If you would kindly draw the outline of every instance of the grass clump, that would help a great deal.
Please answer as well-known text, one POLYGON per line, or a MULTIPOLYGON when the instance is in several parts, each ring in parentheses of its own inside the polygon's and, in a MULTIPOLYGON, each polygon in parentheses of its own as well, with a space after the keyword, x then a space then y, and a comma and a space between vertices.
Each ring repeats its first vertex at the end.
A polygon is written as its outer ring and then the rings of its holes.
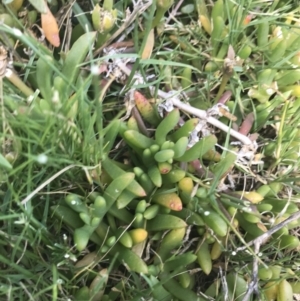
POLYGON ((0 259, 1 297, 11 300, 290 300, 298 291, 299 210, 298 206, 299 184, 298 168, 299 138, 299 11, 294 1, 274 1, 270 3, 250 1, 160 1, 51 2, 49 1, 4 1, 0 7, 1 141, 0 164, 1 230, 0 259))

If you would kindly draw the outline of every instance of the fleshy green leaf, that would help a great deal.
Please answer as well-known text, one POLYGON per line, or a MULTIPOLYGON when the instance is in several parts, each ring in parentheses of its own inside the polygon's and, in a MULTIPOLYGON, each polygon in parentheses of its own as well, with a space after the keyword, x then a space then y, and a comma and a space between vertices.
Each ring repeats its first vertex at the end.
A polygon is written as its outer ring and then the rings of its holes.
POLYGON ((0 166, 1 166, 7 169, 12 169, 12 166, 2 154, 0 152, 0 166))
POLYGON ((30 4, 35 8, 36 8, 37 11, 41 13, 46 13, 47 11, 47 5, 45 1, 43 0, 29 0, 30 4))

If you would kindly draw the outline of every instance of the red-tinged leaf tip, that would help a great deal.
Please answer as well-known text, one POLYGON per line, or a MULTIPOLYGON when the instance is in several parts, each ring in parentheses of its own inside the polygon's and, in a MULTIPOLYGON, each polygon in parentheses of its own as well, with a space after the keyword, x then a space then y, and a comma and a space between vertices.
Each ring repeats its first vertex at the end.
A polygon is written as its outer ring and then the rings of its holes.
POLYGON ((252 19, 253 16, 251 15, 247 15, 249 16, 246 16, 243 22, 244 25, 248 25, 252 19))
POLYGON ((148 102, 147 101, 147 100, 144 95, 137 91, 135 91, 134 94, 134 98, 136 103, 148 102))
POLYGON ((59 47, 60 45, 60 38, 58 34, 53 34, 52 37, 51 41, 48 41, 55 47, 59 47))
POLYGON ((170 209, 174 211, 181 211, 182 209, 182 204, 177 202, 171 202, 170 205, 170 209))
POLYGON ((252 112, 248 114, 242 124, 239 130, 239 133, 244 135, 248 135, 248 134, 250 131, 254 122, 254 113, 252 112))

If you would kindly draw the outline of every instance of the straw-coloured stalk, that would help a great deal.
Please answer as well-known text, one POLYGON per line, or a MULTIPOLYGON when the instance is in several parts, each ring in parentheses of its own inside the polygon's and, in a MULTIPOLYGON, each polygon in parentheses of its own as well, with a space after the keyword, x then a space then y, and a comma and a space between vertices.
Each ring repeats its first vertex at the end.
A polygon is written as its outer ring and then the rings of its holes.
POLYGON ((7 66, 7 53, 6 49, 2 46, 0 46, 0 78, 3 78, 5 74, 7 66))

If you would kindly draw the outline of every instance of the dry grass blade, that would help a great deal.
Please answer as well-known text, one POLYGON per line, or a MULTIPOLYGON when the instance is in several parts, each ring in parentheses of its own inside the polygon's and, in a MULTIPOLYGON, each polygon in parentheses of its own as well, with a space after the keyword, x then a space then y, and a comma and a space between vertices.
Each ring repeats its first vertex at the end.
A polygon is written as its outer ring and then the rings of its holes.
POLYGON ((7 53, 6 49, 2 46, 0 46, 0 78, 2 79, 4 76, 6 71, 7 65, 7 53))
POLYGON ((142 59, 148 59, 150 58, 154 47, 155 41, 154 29, 152 29, 149 33, 148 37, 147 38, 146 44, 142 53, 141 56, 142 59))
MULTIPOLYGON (((0 103, 2 115, 2 132, 5 133, 6 131, 5 116, 5 112, 3 94, 3 78, 5 75, 7 67, 7 53, 6 49, 2 46, 0 46, 0 103)), ((5 139, 4 139, 2 147, 3 149, 4 152, 5 150, 5 139)))

